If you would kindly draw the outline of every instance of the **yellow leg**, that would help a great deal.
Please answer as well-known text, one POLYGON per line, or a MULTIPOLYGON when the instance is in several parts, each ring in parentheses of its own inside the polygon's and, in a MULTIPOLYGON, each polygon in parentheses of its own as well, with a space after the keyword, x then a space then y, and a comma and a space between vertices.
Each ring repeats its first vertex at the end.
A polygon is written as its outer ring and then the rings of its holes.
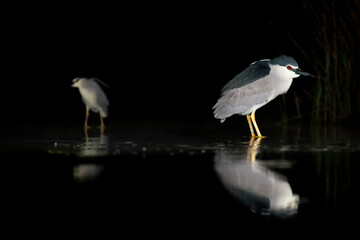
POLYGON ((256 122, 255 117, 255 112, 256 111, 252 112, 250 118, 251 116, 251 120, 254 126, 257 133, 257 137, 263 137, 261 134, 256 122))
POLYGON ((85 120, 84 127, 85 131, 88 127, 88 121, 89 113, 89 109, 86 109, 86 115, 85 120))
POLYGON ((85 141, 87 144, 89 140, 88 133, 88 129, 86 128, 84 128, 85 137, 85 141))
POLYGON ((248 115, 246 115, 248 122, 251 133, 251 136, 254 137, 256 136, 254 132, 251 120, 251 117, 249 113, 248 115))
POLYGON ((99 111, 100 119, 101 123, 100 128, 102 129, 106 128, 105 127, 103 119, 101 112, 102 111, 99 111))
POLYGON ((100 128, 100 137, 102 137, 104 133, 105 126, 102 128, 100 128))

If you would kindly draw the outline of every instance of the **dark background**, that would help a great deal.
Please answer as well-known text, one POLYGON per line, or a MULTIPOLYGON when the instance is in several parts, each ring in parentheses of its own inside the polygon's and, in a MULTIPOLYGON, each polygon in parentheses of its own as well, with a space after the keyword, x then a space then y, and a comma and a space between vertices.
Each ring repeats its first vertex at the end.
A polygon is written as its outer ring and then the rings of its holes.
MULTIPOLYGON (((38 225, 32 231, 38 230, 40 226, 58 226, 53 219, 60 215, 68 218, 60 229, 66 229, 70 220, 77 230, 84 219, 87 228, 100 229, 98 223, 107 224, 110 215, 125 220, 125 228, 138 222, 138 216, 148 215, 139 222, 141 227, 151 222, 158 228, 163 226, 151 218, 156 214, 166 226, 173 225, 171 217, 174 212, 167 210, 175 207, 175 216, 203 216, 189 220, 198 228, 198 222, 216 223, 218 219, 226 220, 226 212, 237 219, 230 224, 237 224, 240 211, 232 209, 235 203, 229 204, 230 199, 215 190, 223 191, 213 172, 213 150, 191 156, 196 144, 190 146, 189 153, 180 154, 184 146, 177 145, 191 135, 172 135, 180 139, 174 142, 164 133, 167 144, 158 145, 156 141, 146 141, 156 135, 162 137, 163 131, 147 130, 157 124, 172 131, 179 126, 189 133, 197 132, 197 127, 209 135, 194 135, 203 141, 199 146, 212 146, 211 133, 221 133, 219 148, 236 148, 239 138, 227 138, 238 134, 248 136, 249 132, 245 117, 232 117, 223 124, 213 118, 212 108, 219 97, 221 88, 237 74, 254 61, 286 54, 294 57, 302 69, 316 75, 314 59, 306 59, 303 53, 318 47, 312 44, 315 37, 312 21, 300 0, 290 1, 240 1, 234 5, 204 4, 120 2, 111 4, 88 1, 84 4, 44 3, 19 3, 1 8, 1 107, 0 135, 5 195, 5 203, 10 213, 9 223, 18 222, 20 216, 29 215, 21 220, 27 225, 31 216, 37 215, 47 223, 30 220, 38 225), (110 101, 109 116, 105 123, 107 127, 103 145, 99 131, 89 132, 90 139, 84 140, 83 125, 85 109, 78 90, 71 87, 72 79, 79 76, 96 77, 110 85, 111 89, 105 89, 110 101), (105 177, 94 187, 75 184, 72 175, 74 165, 83 161, 97 161, 100 165, 109 163, 105 177), (109 152, 120 155, 91 159, 79 159, 71 154, 65 160, 64 153, 86 149, 88 145, 109 148, 109 152), (30 134, 36 141, 24 141, 14 145, 14 139, 25 138, 30 134), (293 39, 308 43, 301 49, 294 45, 293 39), (224 128, 232 131, 234 135, 223 134, 224 128), (137 129, 133 128, 132 122, 142 125, 137 129), (172 145, 177 146, 170 160, 172 145), (110 131, 119 125, 121 131, 110 131), (130 132, 122 131, 129 124, 130 132), (225 210, 218 204, 225 203, 225 210), (136 139, 145 137, 145 142, 136 139), (68 136, 76 141, 67 141, 68 136), (147 147, 146 158, 142 157, 147 147), (39 126, 46 126, 37 132, 39 126), (78 126, 78 130, 69 127, 78 126)), ((299 173, 290 176, 301 189, 311 189, 311 195, 327 198, 333 172, 340 182, 349 172, 339 170, 358 169, 347 165, 340 168, 337 163, 349 164, 347 160, 357 157, 357 148, 351 148, 357 139, 345 132, 350 141, 335 138, 338 134, 315 134, 308 138, 297 137, 298 132, 289 127, 289 143, 278 138, 281 132, 270 128, 283 119, 284 112, 291 118, 296 115, 294 96, 301 98, 301 110, 305 117, 297 121, 311 123, 305 114, 312 110, 312 101, 307 94, 315 90, 316 80, 304 77, 297 78, 286 95, 276 99, 257 111, 257 119, 263 134, 273 136, 261 149, 266 149, 260 159, 320 160, 312 174, 313 161, 298 161, 299 173), (304 176, 302 169, 311 174, 304 184, 296 176, 304 176), (341 144, 321 146, 327 136, 332 137, 328 142, 341 144)), ((316 201, 326 213, 338 214, 321 199, 316 201)), ((344 192, 352 196, 357 193, 350 192, 350 178, 346 177, 344 192)), ((249 211, 246 226, 259 224, 249 211)), ((347 194, 341 194, 342 198, 334 198, 338 204, 347 199, 347 194)), ((99 124, 97 115, 92 114, 92 123, 99 124)), ((241 138, 242 146, 249 138, 241 138)), ((303 229, 296 224, 297 232, 303 229)), ((320 218, 314 217, 312 223, 320 218)), ((356 135, 356 129, 350 132, 356 135)))
MULTIPOLYGON (((303 70, 313 73, 312 63, 305 60, 301 52, 292 42, 291 38, 312 39, 311 20, 299 1, 251 1, 245 5, 241 2, 236 5, 228 6, 208 3, 201 5, 176 3, 168 4, 139 3, 129 4, 111 4, 88 3, 81 5, 32 5, 10 6, 2 11, 6 13, 2 21, 2 91, 1 98, 3 107, 1 121, 5 124, 82 125, 85 109, 78 90, 70 87, 73 78, 81 76, 88 77, 97 77, 112 87, 105 90, 110 101, 108 125, 130 121, 216 121, 212 114, 212 108, 220 95, 221 88, 238 73, 254 61, 266 58, 273 58, 283 54, 293 56, 303 70)), ((281 112, 285 109, 290 117, 296 114, 293 99, 295 89, 306 89, 309 93, 315 88, 315 80, 301 77, 295 80, 286 96, 286 106, 283 98, 279 97, 257 113, 258 119, 271 118, 281 120, 281 112)), ((308 98, 299 91, 304 112, 312 106, 308 98)))

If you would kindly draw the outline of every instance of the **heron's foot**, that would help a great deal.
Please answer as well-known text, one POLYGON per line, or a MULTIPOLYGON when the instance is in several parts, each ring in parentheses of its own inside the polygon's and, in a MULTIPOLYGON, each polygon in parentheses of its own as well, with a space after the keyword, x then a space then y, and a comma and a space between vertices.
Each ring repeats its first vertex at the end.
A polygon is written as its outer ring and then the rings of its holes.
POLYGON ((261 139, 266 138, 266 136, 253 134, 251 135, 251 139, 261 139))
POLYGON ((266 137, 267 136, 259 135, 254 137, 259 138, 261 139, 266 138, 266 137))

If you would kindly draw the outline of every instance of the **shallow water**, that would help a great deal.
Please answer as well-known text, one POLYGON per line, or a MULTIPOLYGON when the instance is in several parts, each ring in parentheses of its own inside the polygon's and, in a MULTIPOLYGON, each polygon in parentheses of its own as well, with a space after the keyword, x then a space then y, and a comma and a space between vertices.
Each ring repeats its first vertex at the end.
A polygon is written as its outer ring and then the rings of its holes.
POLYGON ((225 229, 229 232, 243 231, 254 227, 278 230, 290 229, 296 231, 325 228, 329 231, 356 225, 359 215, 360 181, 358 172, 360 168, 360 137, 358 129, 341 127, 313 128, 297 125, 288 127, 280 134, 274 134, 262 139, 254 139, 234 133, 214 131, 207 126, 188 131, 163 129, 159 126, 143 127, 127 127, 111 126, 102 131, 94 127, 85 132, 78 127, 35 128, 9 133, 2 140, 0 152, 2 156, 4 187, 8 217, 13 222, 21 217, 23 223, 30 223, 35 215, 42 219, 41 223, 51 228, 64 227, 55 220, 66 218, 68 224, 82 224, 96 228, 105 225, 110 229, 129 232, 144 230, 154 233, 162 233, 164 228, 176 232, 186 232, 194 229, 210 233, 215 229, 225 229))

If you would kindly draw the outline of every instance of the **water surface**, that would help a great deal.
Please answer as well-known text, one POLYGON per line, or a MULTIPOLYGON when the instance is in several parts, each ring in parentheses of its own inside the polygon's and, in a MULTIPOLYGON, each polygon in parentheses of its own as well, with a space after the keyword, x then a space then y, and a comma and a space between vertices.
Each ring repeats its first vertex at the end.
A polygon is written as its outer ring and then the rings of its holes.
POLYGON ((147 127, 127 127, 111 126, 102 131, 96 127, 85 131, 78 127, 35 128, 15 132, 2 139, 1 150, 8 217, 14 221, 21 216, 21 221, 31 223, 33 215, 39 216, 43 224, 56 228, 63 225, 49 223, 46 219, 54 221, 62 216, 71 224, 79 223, 95 227, 105 225, 112 229, 121 229, 125 231, 144 229, 156 233, 164 228, 177 232, 185 232, 194 229, 205 231, 223 228, 235 232, 253 227, 271 229, 289 229, 300 232, 304 229, 326 229, 335 230, 356 225, 359 214, 360 181, 358 171, 360 167, 360 141, 358 129, 341 127, 314 128, 298 126, 287 126, 286 131, 258 139, 234 133, 215 131, 211 128, 188 130, 163 129, 159 126, 147 127))

